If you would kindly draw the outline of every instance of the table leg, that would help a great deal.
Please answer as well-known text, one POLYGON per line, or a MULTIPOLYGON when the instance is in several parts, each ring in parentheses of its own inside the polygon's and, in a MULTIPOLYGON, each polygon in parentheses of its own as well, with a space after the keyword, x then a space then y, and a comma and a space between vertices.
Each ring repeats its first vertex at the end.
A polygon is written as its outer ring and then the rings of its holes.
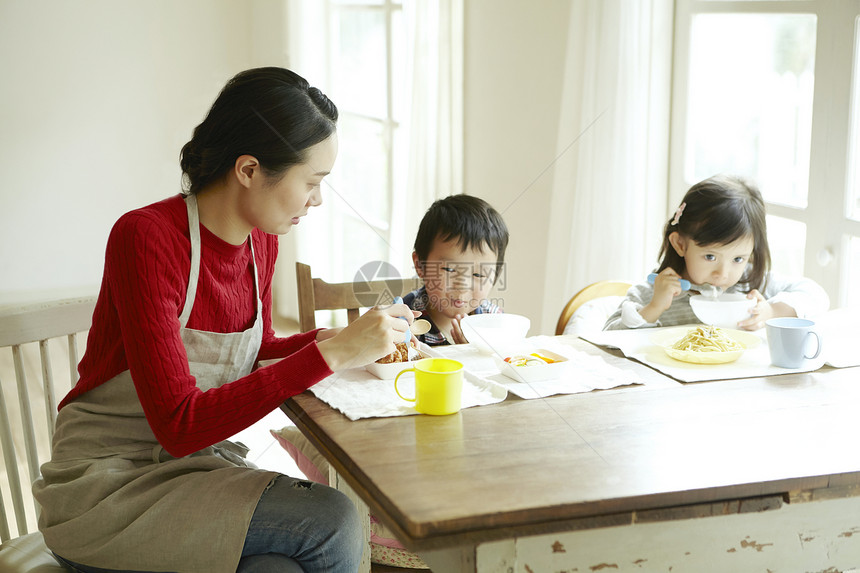
POLYGON ((361 519, 362 524, 363 536, 366 541, 362 558, 357 573, 370 573, 371 569, 371 565, 370 556, 371 552, 370 545, 371 532, 369 512, 369 508, 365 503, 354 491, 348 484, 333 468, 329 468, 329 484, 349 497, 355 505, 361 519))

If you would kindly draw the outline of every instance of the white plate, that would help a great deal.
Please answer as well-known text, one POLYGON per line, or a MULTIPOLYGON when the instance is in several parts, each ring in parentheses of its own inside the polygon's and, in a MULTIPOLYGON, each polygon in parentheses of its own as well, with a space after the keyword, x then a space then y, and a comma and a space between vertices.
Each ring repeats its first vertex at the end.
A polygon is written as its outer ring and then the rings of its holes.
POLYGON ((720 352, 707 352, 685 351, 672 348, 675 343, 696 327, 688 325, 656 332, 651 335, 651 341, 664 349, 665 353, 673 359, 689 363, 700 364, 720 364, 734 362, 747 350, 755 348, 761 344, 762 340, 754 334, 740 330, 721 328, 723 333, 743 346, 743 350, 720 352))

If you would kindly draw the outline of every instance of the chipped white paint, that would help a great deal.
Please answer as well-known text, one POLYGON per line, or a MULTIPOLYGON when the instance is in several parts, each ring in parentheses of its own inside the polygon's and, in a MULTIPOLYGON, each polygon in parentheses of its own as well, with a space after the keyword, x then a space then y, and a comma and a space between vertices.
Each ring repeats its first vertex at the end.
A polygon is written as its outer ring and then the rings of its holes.
POLYGON ((433 571, 481 573, 614 573, 657 571, 670 571, 674 573, 724 573, 728 571, 754 571, 777 573, 836 573, 860 570, 860 496, 838 499, 786 504, 780 508, 760 512, 646 523, 537 536, 480 544, 474 552, 475 562, 469 562, 467 548, 458 548, 451 553, 450 560, 439 560, 444 552, 434 551, 431 560, 444 566, 433 571))

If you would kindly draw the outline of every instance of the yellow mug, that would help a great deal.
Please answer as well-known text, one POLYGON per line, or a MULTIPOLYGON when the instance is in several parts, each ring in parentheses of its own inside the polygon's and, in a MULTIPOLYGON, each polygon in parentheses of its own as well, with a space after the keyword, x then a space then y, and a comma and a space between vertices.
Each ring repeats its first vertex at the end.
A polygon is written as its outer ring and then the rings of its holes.
POLYGON ((426 358, 416 362, 413 368, 406 369, 397 374, 394 382, 396 394, 406 401, 415 402, 415 410, 420 413, 435 415, 447 415, 456 413, 460 410, 462 389, 463 365, 455 360, 443 358, 426 358), (415 396, 411 398, 404 396, 397 388, 397 381, 404 372, 415 372, 415 396))

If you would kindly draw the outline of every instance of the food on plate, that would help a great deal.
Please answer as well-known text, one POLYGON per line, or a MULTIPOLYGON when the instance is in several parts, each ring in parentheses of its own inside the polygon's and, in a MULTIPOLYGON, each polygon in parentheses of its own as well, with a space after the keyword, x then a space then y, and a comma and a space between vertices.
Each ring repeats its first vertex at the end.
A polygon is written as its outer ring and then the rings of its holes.
POLYGON ((517 355, 505 358, 504 361, 514 366, 518 367, 556 363, 558 361, 535 352, 528 355, 517 355))
POLYGON ((721 328, 710 325, 704 325, 692 329, 682 338, 673 344, 671 348, 676 350, 698 352, 731 352, 746 349, 743 345, 727 335, 721 328))
POLYGON ((395 343, 396 349, 394 352, 379 359, 375 362, 382 364, 386 364, 402 362, 409 362, 408 353, 408 348, 406 343, 395 343))

